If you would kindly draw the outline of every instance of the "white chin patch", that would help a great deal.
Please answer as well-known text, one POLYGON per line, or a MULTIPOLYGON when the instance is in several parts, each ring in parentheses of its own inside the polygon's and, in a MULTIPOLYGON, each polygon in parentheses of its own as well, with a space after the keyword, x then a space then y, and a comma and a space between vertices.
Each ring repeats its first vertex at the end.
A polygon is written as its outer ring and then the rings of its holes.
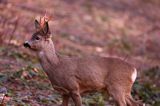
POLYGON ((131 77, 133 82, 135 81, 137 76, 137 72, 136 67, 133 72, 131 77))

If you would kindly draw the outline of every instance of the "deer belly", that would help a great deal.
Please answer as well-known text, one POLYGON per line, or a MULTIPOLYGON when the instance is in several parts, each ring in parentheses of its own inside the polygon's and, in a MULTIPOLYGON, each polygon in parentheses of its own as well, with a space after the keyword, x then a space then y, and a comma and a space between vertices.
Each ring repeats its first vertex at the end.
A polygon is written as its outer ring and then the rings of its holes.
POLYGON ((95 91, 103 89, 105 87, 104 82, 104 78, 96 75, 91 74, 89 75, 85 77, 84 78, 85 74, 80 80, 79 78, 79 84, 81 93, 88 91, 93 91, 97 90, 95 91))

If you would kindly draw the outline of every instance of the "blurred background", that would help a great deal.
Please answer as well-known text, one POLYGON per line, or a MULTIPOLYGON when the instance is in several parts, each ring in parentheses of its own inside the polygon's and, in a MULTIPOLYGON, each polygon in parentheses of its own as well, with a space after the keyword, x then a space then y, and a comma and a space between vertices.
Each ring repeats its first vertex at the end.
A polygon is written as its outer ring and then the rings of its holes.
MULTIPOLYGON (((82 56, 87 54, 91 55, 112 56, 120 57, 132 64, 138 69, 138 77, 133 87, 132 94, 135 99, 139 99, 146 103, 146 106, 160 106, 160 0, 0 0, 0 101, 1 105, 14 106, 48 106, 60 104, 62 101, 60 95, 54 91, 50 83, 45 74, 42 70, 34 53, 28 50, 23 47, 23 42, 29 39, 35 31, 34 20, 38 17, 44 15, 46 10, 52 17, 52 19, 49 23, 53 38, 53 39, 57 52, 63 55, 74 56, 82 56)), ((96 93, 90 94, 83 97, 83 104, 86 106, 113 106, 114 102, 111 97, 105 98, 104 94, 96 93)))

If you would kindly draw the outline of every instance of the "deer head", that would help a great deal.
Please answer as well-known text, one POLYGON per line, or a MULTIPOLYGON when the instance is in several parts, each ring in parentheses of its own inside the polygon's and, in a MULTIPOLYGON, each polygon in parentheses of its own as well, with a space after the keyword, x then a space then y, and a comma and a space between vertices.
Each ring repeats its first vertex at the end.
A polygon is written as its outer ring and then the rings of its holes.
POLYGON ((41 18, 40 19, 39 23, 38 20, 35 20, 35 26, 36 30, 34 34, 32 36, 30 40, 26 41, 25 40, 24 47, 28 48, 27 47, 31 49, 32 50, 36 51, 40 51, 45 48, 47 43, 48 43, 50 42, 47 42, 51 40, 51 36, 48 23, 48 16, 47 18, 45 14, 45 16, 41 18))

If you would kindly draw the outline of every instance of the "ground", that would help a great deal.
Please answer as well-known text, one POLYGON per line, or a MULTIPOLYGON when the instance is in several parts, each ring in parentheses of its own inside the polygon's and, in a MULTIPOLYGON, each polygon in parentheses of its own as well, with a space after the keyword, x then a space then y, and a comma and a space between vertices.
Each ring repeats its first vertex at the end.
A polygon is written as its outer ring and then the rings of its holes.
MULTIPOLYGON (((149 106, 160 106, 160 79, 159 81, 160 73, 160 41, 159 43, 160 35, 160 2, 157 0, 148 1, 150 0, 86 0, 44 0, 0 0, 0 94, 1 104, 9 106, 48 106, 60 104, 62 101, 60 95, 55 91, 53 89, 47 77, 40 66, 35 54, 29 50, 25 49, 22 45, 25 40, 29 39, 35 30, 34 23, 35 18, 39 19, 39 17, 44 15, 46 10, 51 17, 49 24, 53 37, 53 39, 57 52, 63 55, 74 56, 92 55, 109 56, 113 56, 120 57, 132 64, 138 69, 138 77, 133 87, 132 94, 135 99, 140 99, 149 106), (5 99, 2 94, 6 94, 5 99)), ((112 106, 114 102, 111 97, 110 99, 104 98, 104 95, 99 93, 92 93, 94 94, 89 94, 83 97, 83 104, 86 106, 112 106)))

